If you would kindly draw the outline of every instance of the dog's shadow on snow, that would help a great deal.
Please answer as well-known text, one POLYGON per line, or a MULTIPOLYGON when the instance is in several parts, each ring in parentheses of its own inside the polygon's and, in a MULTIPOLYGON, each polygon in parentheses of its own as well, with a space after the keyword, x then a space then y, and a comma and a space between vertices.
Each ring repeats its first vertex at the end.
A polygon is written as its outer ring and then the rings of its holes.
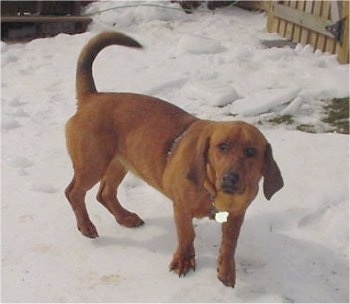
MULTIPOLYGON (((281 214, 257 214, 246 218, 242 228, 236 253, 236 264, 237 278, 235 292, 242 299, 252 302, 261 298, 261 294, 275 294, 281 302, 341 302, 348 301, 349 293, 348 281, 349 267, 347 257, 341 256, 334 250, 316 243, 311 240, 307 242, 301 239, 297 239, 294 235, 275 230, 271 223, 277 217, 285 220, 285 227, 293 227, 293 218, 281 211, 281 214), (322 285, 322 289, 314 289, 322 285)), ((146 225, 135 229, 122 228, 121 233, 116 233, 117 236, 102 236, 92 242, 98 247, 125 246, 160 253, 166 255, 169 262, 177 246, 177 241, 175 224, 171 215, 162 217, 154 217, 146 219, 146 225)), ((221 239, 221 229, 219 224, 214 221, 204 219, 194 221, 196 233, 195 243, 197 267, 196 272, 206 269, 213 269, 208 280, 213 280, 213 284, 218 284, 218 288, 226 288, 216 279, 216 261, 221 239)), ((135 250, 135 255, 140 254, 135 250)), ((196 274, 191 272, 191 276, 196 274)))
POLYGON ((169 217, 157 217, 149 219, 145 219, 145 224, 139 227, 133 228, 127 228, 120 226, 116 223, 115 229, 116 229, 114 236, 105 236, 103 235, 93 240, 94 245, 98 247, 108 247, 112 246, 129 247, 133 247, 140 249, 149 250, 155 248, 159 252, 170 253, 176 249, 176 234, 175 225, 170 214, 169 217))

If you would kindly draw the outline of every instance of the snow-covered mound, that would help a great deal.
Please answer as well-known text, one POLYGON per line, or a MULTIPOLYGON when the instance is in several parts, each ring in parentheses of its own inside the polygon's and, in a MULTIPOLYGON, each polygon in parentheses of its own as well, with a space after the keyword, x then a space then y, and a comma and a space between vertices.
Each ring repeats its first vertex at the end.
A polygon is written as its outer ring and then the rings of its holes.
POLYGON ((178 43, 177 47, 180 52, 186 52, 192 54, 213 54, 221 52, 225 50, 225 49, 221 44, 219 41, 205 37, 200 36, 198 35, 188 34, 184 34, 180 39, 178 43))
MULTIPOLYGON (((296 97, 300 90, 299 88, 295 88, 277 88, 269 89, 257 92, 249 95, 244 98, 238 100, 233 103, 229 108, 230 114, 240 114, 244 116, 253 116, 270 111, 272 111, 278 106, 291 103, 296 97)), ((288 110, 291 111, 291 109, 288 110)))
POLYGON ((232 85, 227 84, 223 84, 223 82, 218 75, 210 75, 206 77, 194 78, 187 82, 183 89, 190 97, 190 99, 195 99, 201 101, 203 104, 213 106, 222 107, 233 102, 239 98, 238 92, 234 89, 232 85))

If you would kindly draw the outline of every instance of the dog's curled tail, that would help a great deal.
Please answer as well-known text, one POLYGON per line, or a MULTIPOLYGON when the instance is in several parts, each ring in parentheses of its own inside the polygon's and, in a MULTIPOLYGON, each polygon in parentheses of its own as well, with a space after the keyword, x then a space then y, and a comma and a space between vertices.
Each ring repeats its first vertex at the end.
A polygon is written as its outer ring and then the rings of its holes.
POLYGON ((95 59, 99 52, 104 48, 111 45, 118 45, 137 48, 142 48, 142 45, 130 37, 118 32, 104 32, 92 38, 82 50, 79 56, 77 64, 76 75, 76 92, 78 101, 78 105, 84 99, 83 96, 87 94, 92 94, 97 92, 95 84, 92 73, 92 66, 95 59))

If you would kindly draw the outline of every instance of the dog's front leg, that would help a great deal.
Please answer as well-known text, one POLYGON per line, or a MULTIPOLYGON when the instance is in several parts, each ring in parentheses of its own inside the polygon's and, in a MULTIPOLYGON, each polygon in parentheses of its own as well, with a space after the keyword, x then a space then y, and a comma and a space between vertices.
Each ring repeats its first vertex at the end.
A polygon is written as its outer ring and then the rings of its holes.
POLYGON ((219 254, 218 261, 217 275, 220 281, 227 286, 235 287, 236 276, 235 261, 234 257, 241 226, 244 220, 244 214, 237 216, 229 216, 227 222, 222 224, 222 241, 219 254))
POLYGON ((178 247, 173 257, 173 259, 170 265, 170 271, 174 270, 179 276, 184 275, 191 269, 195 270, 195 256, 194 243, 195 233, 192 221, 192 215, 188 213, 182 211, 174 205, 174 213, 178 239, 178 247))

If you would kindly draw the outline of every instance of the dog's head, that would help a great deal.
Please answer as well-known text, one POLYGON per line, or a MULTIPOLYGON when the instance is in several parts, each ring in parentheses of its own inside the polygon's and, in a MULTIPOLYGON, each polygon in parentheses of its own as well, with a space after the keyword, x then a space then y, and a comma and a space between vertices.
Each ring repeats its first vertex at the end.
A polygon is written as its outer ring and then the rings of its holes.
POLYGON ((212 124, 205 128, 197 138, 193 151, 188 178, 199 187, 203 187, 215 197, 215 206, 221 211, 227 211, 233 213, 239 213, 244 211, 255 197, 257 193, 260 179, 264 176, 263 188, 265 197, 269 200, 274 194, 283 187, 283 180, 278 166, 273 157, 271 146, 260 131, 252 125, 242 122, 221 122, 212 124))

